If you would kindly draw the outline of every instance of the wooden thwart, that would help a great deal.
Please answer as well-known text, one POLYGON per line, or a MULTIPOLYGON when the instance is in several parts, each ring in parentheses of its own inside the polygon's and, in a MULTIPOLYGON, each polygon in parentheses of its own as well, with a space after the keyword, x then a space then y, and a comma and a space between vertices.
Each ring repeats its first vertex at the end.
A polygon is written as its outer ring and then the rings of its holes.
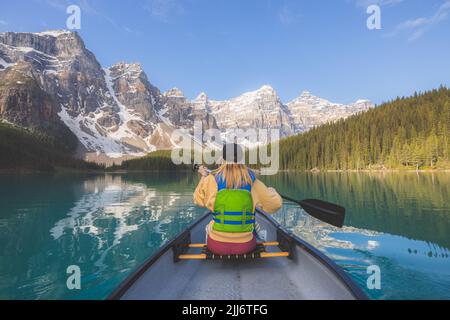
POLYGON ((188 247, 191 248, 202 248, 206 247, 206 244, 189 244, 188 247))
MULTIPOLYGON (((233 255, 215 256, 215 258, 213 254, 213 259, 225 259, 223 260, 229 259, 240 258, 238 259, 257 258, 266 258, 285 257, 289 257, 289 252, 261 252, 256 255, 251 253, 250 254, 242 255, 233 255)), ((178 257, 181 260, 207 260, 209 255, 201 253, 203 254, 183 254, 178 257)))
MULTIPOLYGON (((266 243, 261 243, 257 245, 261 245, 265 247, 273 246, 277 246, 280 244, 277 242, 264 242, 266 243)), ((189 244, 188 247, 191 248, 202 248, 206 247, 206 244, 189 244)))
POLYGON ((255 248, 251 253, 241 254, 219 255, 215 254, 209 250, 206 243, 191 243, 191 236, 189 232, 186 232, 180 240, 172 247, 174 263, 184 260, 203 260, 212 261, 210 260, 237 261, 284 257, 290 259, 294 259, 294 253, 290 240, 279 232, 278 231, 276 241, 258 242, 255 248))
POLYGON ((207 259, 207 255, 205 254, 182 254, 184 255, 179 255, 178 259, 179 258, 181 260, 205 260, 207 259))
POLYGON ((261 254, 260 252, 260 257, 263 258, 283 257, 289 257, 289 252, 262 252, 261 254))
POLYGON ((279 246, 279 242, 264 242, 266 243, 262 243, 260 244, 266 247, 273 246, 279 246))

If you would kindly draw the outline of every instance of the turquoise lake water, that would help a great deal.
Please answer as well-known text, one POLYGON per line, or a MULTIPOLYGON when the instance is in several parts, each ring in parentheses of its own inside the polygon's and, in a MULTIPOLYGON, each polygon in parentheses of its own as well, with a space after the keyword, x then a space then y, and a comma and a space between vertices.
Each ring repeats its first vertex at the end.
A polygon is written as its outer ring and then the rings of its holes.
MULTIPOLYGON (((141 174, 93 175, 0 175, 0 299, 101 299, 106 297, 120 282, 163 244, 175 236, 205 211, 192 205, 192 193, 198 180, 191 174, 146 173, 141 174), (78 265, 81 270, 81 290, 69 290, 66 285, 67 275, 66 270, 69 265, 78 265)), ((294 205, 287 203, 274 217, 283 225, 324 252, 348 272, 370 297, 376 299, 450 299, 450 173, 325 173, 321 174, 281 173, 277 176, 262 178, 265 182, 286 194, 300 199, 317 198, 337 203, 348 209, 344 228, 340 229, 328 226, 308 216, 294 205), (366 283, 368 276, 366 270, 369 265, 379 265, 381 272, 381 290, 368 290, 366 283)))

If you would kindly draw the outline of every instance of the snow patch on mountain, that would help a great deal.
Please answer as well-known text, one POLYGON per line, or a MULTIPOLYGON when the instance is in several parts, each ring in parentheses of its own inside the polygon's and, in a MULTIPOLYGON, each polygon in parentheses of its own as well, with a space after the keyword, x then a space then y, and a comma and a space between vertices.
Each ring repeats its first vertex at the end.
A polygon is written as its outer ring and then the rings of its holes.
POLYGON ((36 33, 38 35, 45 36, 58 37, 62 35, 72 35, 70 34, 74 33, 68 30, 49 30, 47 31, 36 33))
POLYGON ((0 70, 5 70, 9 68, 10 67, 12 67, 17 64, 13 63, 9 63, 7 62, 2 58, 0 57, 0 70))
POLYGON ((96 129, 95 124, 96 119, 89 119, 80 114, 75 117, 71 117, 64 106, 61 106, 61 110, 58 114, 61 119, 66 125, 77 137, 82 145, 88 150, 104 153, 110 157, 115 158, 122 157, 124 152, 123 147, 119 142, 107 137, 100 135, 96 129), (84 127, 89 129, 89 133, 86 129, 81 129, 81 123, 84 127))
POLYGON ((168 107, 161 109, 157 114, 160 120, 164 123, 170 126, 172 126, 173 125, 170 120, 164 115, 168 112, 168 107))
POLYGON ((110 95, 113 99, 119 108, 118 114, 120 118, 120 122, 119 129, 109 135, 114 138, 119 140, 125 137, 129 137, 133 138, 134 136, 130 130, 126 128, 126 125, 129 121, 134 120, 138 121, 142 120, 141 117, 135 115, 130 113, 127 107, 121 103, 118 99, 113 87, 113 81, 111 77, 111 73, 109 69, 104 69, 105 73, 105 81, 110 95))

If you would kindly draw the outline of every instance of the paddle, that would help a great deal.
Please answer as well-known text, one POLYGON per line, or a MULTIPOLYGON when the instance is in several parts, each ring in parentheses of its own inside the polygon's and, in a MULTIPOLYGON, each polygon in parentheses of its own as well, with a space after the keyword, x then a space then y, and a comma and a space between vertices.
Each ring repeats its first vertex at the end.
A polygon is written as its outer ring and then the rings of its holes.
POLYGON ((313 217, 318 219, 331 225, 341 228, 343 225, 345 217, 345 208, 332 203, 316 199, 312 199, 298 200, 280 194, 281 197, 286 200, 297 204, 301 206, 307 213, 313 217))
MULTIPOLYGON (((341 228, 343 225, 345 217, 345 208, 332 203, 316 199, 297 200, 284 195, 280 194, 281 197, 286 200, 297 204, 303 208, 307 213, 313 217, 318 219, 331 225, 341 228)), ((193 171, 198 171, 200 166, 196 163, 193 167, 193 171)), ((209 169, 208 171, 210 174, 211 172, 209 169)))

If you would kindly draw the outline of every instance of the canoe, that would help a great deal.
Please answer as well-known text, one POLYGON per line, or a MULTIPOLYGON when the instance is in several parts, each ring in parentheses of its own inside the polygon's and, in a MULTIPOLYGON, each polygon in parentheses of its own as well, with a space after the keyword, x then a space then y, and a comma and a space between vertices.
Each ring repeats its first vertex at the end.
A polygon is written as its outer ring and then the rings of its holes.
POLYGON ((211 220, 211 214, 207 214, 197 220, 173 240, 165 245, 116 288, 116 289, 107 299, 140 300, 315 300, 342 300, 367 299, 366 295, 350 277, 339 266, 317 249, 303 240, 288 232, 266 213, 258 211, 256 219, 267 242, 259 245, 259 253, 242 256, 214 256, 204 247, 206 226, 211 220))

